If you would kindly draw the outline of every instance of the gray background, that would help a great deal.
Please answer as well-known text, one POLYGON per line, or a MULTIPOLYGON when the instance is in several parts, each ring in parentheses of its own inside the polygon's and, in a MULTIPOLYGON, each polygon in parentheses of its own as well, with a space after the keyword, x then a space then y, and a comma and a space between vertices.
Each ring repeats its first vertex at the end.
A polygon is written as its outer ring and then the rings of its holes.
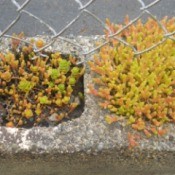
MULTIPOLYGON (((79 7, 78 3, 74 0, 31 0, 31 2, 24 8, 33 14, 37 16, 43 20, 51 26, 58 32, 75 17, 76 17, 79 12, 79 7)), ((106 18, 110 18, 111 21, 117 23, 121 23, 126 15, 128 14, 132 20, 134 18, 140 13, 140 5, 137 0, 97 0, 87 8, 96 15, 104 22, 106 18)), ((70 29, 65 32, 64 31, 64 35, 71 35, 69 34, 78 35, 96 35, 103 34, 103 29, 100 24, 95 21, 92 17, 84 13, 81 17, 76 23, 72 25, 70 29)), ((25 35, 30 36, 46 34, 50 34, 50 31, 42 24, 41 24, 36 20, 25 14, 23 14, 21 18, 13 27, 8 33, 12 34, 13 32, 17 33, 23 31, 25 35)), ((11 0, 0 0, 0 30, 3 31, 15 18, 18 15, 16 11, 16 7, 12 4, 11 0)), ((175 0, 162 0, 157 4, 149 9, 159 19, 165 16, 169 16, 170 17, 175 16, 175 0)), ((145 4, 148 4, 154 0, 144 0, 145 4)), ((89 0, 81 0, 82 4, 86 4, 89 0)), ((16 0, 21 4, 26 0, 16 0)), ((146 14, 143 18, 147 18, 146 14)))

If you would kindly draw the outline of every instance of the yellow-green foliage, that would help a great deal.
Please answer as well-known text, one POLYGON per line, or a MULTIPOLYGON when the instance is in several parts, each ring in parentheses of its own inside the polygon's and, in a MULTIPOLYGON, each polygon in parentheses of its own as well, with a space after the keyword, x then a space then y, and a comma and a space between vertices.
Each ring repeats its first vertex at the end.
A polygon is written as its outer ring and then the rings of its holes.
POLYGON ((64 73, 66 74, 70 69, 70 62, 66 60, 60 60, 59 63, 59 70, 64 73))
MULTIPOLYGON (((150 132, 155 134, 162 133, 158 128, 167 122, 175 122, 175 42, 168 38, 164 43, 149 51, 138 56, 135 56, 133 51, 130 47, 126 46, 114 39, 108 39, 109 32, 106 30, 107 39, 110 43, 100 49, 99 53, 95 55, 94 60, 89 63, 92 71, 96 72, 96 76, 93 81, 96 87, 95 89, 93 84, 89 86, 90 91, 95 95, 101 97, 102 101, 98 104, 102 107, 109 110, 118 116, 120 115, 125 116, 129 124, 131 124, 133 129, 144 131, 147 136, 150 136, 150 132)), ((149 19, 144 25, 141 21, 139 21, 131 26, 119 35, 134 47, 137 51, 141 51, 157 43, 163 39, 163 31, 153 19, 149 19)), ((161 22, 167 29, 169 33, 175 31, 175 19, 163 19, 161 22)), ((108 19, 107 24, 113 33, 114 33, 123 26, 111 24, 108 19)), ((107 116, 105 120, 109 123, 111 123, 118 120, 116 118, 107 116)), ((125 24, 128 24, 128 20, 126 20, 125 24)))
POLYGON ((39 103, 42 104, 51 104, 51 102, 48 98, 47 96, 43 96, 38 98, 39 99, 39 103))
MULTIPOLYGON (((67 112, 72 111, 72 104, 75 105, 75 103, 71 98, 74 87, 77 82, 83 73, 83 67, 78 67, 68 59, 63 58, 61 54, 57 52, 52 54, 47 58, 35 55, 31 46, 21 46, 20 50, 17 54, 16 48, 18 43, 17 44, 14 40, 11 45, 15 52, 11 51, 7 53, 0 53, 0 97, 5 97, 6 103, 9 107, 8 114, 5 119, 7 122, 6 126, 20 126, 25 125, 28 121, 35 120, 34 122, 36 125, 54 113, 58 112, 59 108, 66 108, 67 112)), ((60 109, 57 117, 58 121, 62 119, 68 115, 64 112, 62 113, 60 109)), ((71 60, 77 60, 71 56, 71 60)), ((38 44, 42 45, 41 40, 38 44)))
POLYGON ((71 76, 73 77, 77 77, 79 75, 80 69, 78 67, 74 67, 71 71, 71 76))
POLYGON ((26 80, 24 79, 25 80, 21 80, 18 85, 19 90, 20 90, 27 93, 28 92, 33 88, 34 83, 26 80))

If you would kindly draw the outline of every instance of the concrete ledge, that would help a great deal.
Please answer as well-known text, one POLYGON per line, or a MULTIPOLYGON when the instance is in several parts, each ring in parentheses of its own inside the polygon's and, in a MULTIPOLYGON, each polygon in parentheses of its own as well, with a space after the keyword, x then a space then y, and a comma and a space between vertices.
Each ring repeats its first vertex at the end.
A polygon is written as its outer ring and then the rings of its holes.
MULTIPOLYGON (((37 174, 55 174, 59 172, 62 174, 68 173, 68 168, 73 172, 70 174, 116 174, 116 172, 126 174, 138 173, 143 174, 148 173, 163 174, 168 173, 172 174, 175 173, 175 140, 174 125, 167 125, 169 132, 165 137, 153 137, 150 139, 143 137, 139 142, 139 146, 133 150, 128 150, 128 141, 127 136, 128 132, 133 132, 130 127, 123 127, 123 123, 118 123, 111 125, 106 124, 104 120, 104 116, 107 112, 100 109, 98 105, 98 99, 88 94, 87 85, 90 83, 93 76, 87 68, 84 78, 85 90, 85 109, 81 117, 61 124, 55 127, 34 127, 30 129, 24 129, 0 127, 0 162, 2 175, 10 174, 12 170, 17 174, 20 175, 20 172, 37 172, 37 174), (12 169, 8 169, 9 164, 12 164, 12 169), (41 172, 44 168, 46 172, 41 172)), ((94 47, 94 37, 80 37, 72 39, 85 47, 86 50, 94 47)), ((61 48, 69 52, 73 50, 77 51, 78 49, 69 44, 62 42, 57 42, 49 49, 56 50, 61 48)), ((7 39, 4 43, 4 47, 8 43, 7 39)))
POLYGON ((8 159, 2 159, 1 157, 0 164, 1 164, 0 171, 2 175, 24 175, 22 174, 29 175, 35 174, 38 175, 56 175, 58 174, 65 175, 69 174, 74 175, 83 175, 81 174, 90 175, 114 175, 118 174, 123 175, 138 175, 136 174, 143 175, 147 174, 154 175, 170 175, 170 174, 174 175, 175 170, 174 165, 174 156, 175 156, 173 152, 157 152, 156 155, 157 158, 154 157, 155 153, 150 152, 150 157, 145 159, 149 155, 140 152, 136 153, 139 155, 134 158, 130 158, 132 154, 125 150, 121 153, 121 151, 113 149, 113 150, 101 152, 96 155, 88 154, 84 153, 66 154, 60 154, 50 155, 42 154, 41 156, 23 153, 22 155, 17 155, 13 158, 8 156, 8 159))

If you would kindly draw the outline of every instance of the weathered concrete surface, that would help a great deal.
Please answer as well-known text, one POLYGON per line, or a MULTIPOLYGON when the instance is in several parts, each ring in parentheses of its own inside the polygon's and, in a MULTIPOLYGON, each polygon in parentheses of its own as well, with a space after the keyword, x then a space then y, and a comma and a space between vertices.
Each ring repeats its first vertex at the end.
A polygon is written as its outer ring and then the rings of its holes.
MULTIPOLYGON (((144 137, 139 141, 139 146, 134 150, 129 150, 127 136, 128 132, 134 132, 128 127, 122 127, 123 123, 119 123, 111 125, 106 124, 104 120, 105 111, 100 109, 98 105, 98 99, 88 94, 88 90, 87 85, 91 82, 93 74, 92 75, 86 66, 86 72, 84 77, 85 91, 85 110, 81 117, 61 124, 56 127, 51 127, 47 128, 43 127, 36 127, 29 129, 23 129, 0 127, 0 170, 2 175, 7 175, 12 173, 18 175, 22 175, 25 171, 29 174, 55 174, 59 172, 66 175, 69 171, 73 174, 116 174, 117 172, 121 174, 173 174, 175 171, 175 140, 174 125, 167 125, 168 133, 166 136, 161 138, 155 137, 148 139, 144 137)), ((94 47, 94 39, 99 38, 94 36, 95 37, 82 37, 74 38, 74 41, 89 49, 94 47)), ((62 41, 58 41, 49 49, 56 50, 60 50, 68 52, 79 49, 62 41)), ((1 44, 8 47, 8 40, 1 44)))

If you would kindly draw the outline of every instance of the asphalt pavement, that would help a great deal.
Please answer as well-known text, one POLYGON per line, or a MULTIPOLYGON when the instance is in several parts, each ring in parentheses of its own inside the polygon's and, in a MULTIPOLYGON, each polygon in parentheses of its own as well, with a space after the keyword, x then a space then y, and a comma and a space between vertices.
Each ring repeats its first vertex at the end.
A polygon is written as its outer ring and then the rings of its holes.
MULTIPOLYGON (((80 0, 31 0, 27 6, 24 9, 43 20, 58 32, 62 29, 73 19, 79 14, 79 10, 80 0)), ((121 23, 124 19, 124 17, 128 14, 132 20, 134 18, 140 13, 140 8, 141 6, 138 0, 95 0, 87 9, 91 12, 97 16, 104 22, 107 17, 113 22, 117 23, 121 23)), ((83 13, 77 22, 72 25, 69 29, 64 32, 64 35, 96 35, 103 34, 103 29, 100 24, 89 15, 85 13, 83 13)), ((21 17, 17 23, 9 30, 8 34, 17 33, 22 31, 28 36, 32 36, 46 34, 51 34, 47 27, 46 27, 35 19, 24 13, 22 13, 21 17)), ((16 18, 18 14, 14 5, 11 0, 0 0, 0 30, 2 31, 16 18)), ((161 0, 161 1, 149 9, 159 20, 165 16, 171 17, 175 16, 175 0, 161 0)), ((86 4, 90 0, 81 0, 82 5, 86 4)), ((17 3, 22 4, 26 1, 24 0, 16 0, 17 3)), ((154 0, 144 0, 145 4, 148 4, 154 0)), ((144 17, 145 18, 149 17, 146 14, 144 17)))

